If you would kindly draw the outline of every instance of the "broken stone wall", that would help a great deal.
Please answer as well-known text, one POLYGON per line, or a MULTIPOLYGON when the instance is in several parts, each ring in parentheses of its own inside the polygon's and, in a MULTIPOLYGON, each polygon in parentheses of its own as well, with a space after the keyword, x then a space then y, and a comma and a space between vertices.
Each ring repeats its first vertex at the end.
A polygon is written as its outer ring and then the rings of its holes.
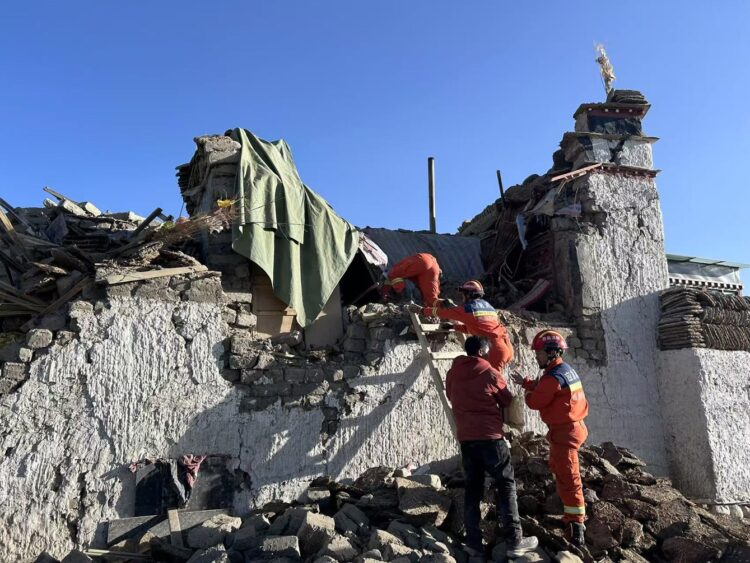
POLYGON ((488 282, 495 304, 513 309, 525 302, 544 318, 560 314, 567 323, 570 347, 568 360, 580 374, 592 409, 587 420, 592 444, 606 440, 628 445, 659 474, 668 473, 657 374, 656 326, 659 319, 658 292, 668 287, 662 219, 655 182, 651 147, 656 138, 643 136, 642 121, 649 107, 640 93, 615 91, 607 104, 583 104, 575 113, 575 131, 566 133, 553 157, 553 165, 544 175, 531 175, 520 185, 508 188, 499 200, 461 228, 462 234, 480 237, 489 277, 488 282), (549 289, 539 299, 533 292, 546 285, 549 289))
POLYGON ((722 504, 748 503, 750 499, 750 427, 750 390, 748 386, 747 367, 750 357, 750 352, 714 350, 703 348, 684 348, 659 352, 661 388, 663 401, 667 448, 669 452, 671 472, 677 486, 690 497, 722 504))
POLYGON ((657 378, 656 326, 659 318, 658 292, 668 286, 661 217, 655 184, 651 177, 614 171, 592 173, 573 182, 568 191, 582 202, 583 214, 578 220, 552 220, 558 287, 565 288, 561 295, 576 324, 576 335, 584 343, 584 354, 579 354, 575 365, 582 377, 591 408, 588 422, 593 442, 608 440, 626 444, 648 461, 655 471, 664 475, 667 470, 657 378))
POLYGON ((28 377, 17 389, 0 397, 0 424, 4 456, 0 465, 0 538, 6 557, 21 561, 31 559, 44 549, 61 556, 74 546, 93 541, 99 521, 133 515, 135 475, 127 468, 132 462, 146 458, 176 458, 183 454, 226 454, 228 469, 243 477, 234 495, 234 510, 241 514, 271 498, 291 498, 302 491, 311 477, 326 473, 339 477, 354 477, 375 464, 398 466, 448 458, 457 453, 454 440, 417 344, 397 341, 383 326, 375 338, 369 328, 361 340, 382 358, 374 365, 357 366, 346 354, 303 367, 272 354, 273 362, 237 370, 227 369, 230 327, 225 322, 226 307, 217 274, 208 273, 149 282, 116 286, 95 301, 75 301, 71 306, 73 338, 58 339, 29 362, 28 377))

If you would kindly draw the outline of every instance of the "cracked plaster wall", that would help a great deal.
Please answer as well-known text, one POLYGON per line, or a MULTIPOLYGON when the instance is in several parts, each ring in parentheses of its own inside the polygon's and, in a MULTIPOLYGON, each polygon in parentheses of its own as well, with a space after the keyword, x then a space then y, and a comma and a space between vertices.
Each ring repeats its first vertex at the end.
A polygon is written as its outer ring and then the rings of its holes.
POLYGON ((659 352, 660 377, 666 427, 666 438, 670 456, 672 474, 678 487, 687 495, 697 499, 721 503, 747 503, 750 499, 750 407, 750 386, 748 382, 746 366, 750 363, 750 352, 688 348, 677 350, 659 352))
POLYGON ((579 223, 557 225, 555 232, 556 263, 566 265, 559 269, 558 286, 568 288, 568 294, 563 296, 569 308, 578 319, 580 331, 590 330, 585 325, 589 319, 599 319, 600 328, 597 334, 604 351, 603 361, 578 360, 574 364, 582 378, 590 404, 588 423, 591 443, 610 440, 627 446, 649 463, 651 470, 658 474, 668 473, 657 373, 656 327, 659 317, 658 292, 668 286, 667 268, 664 248, 662 218, 655 184, 652 178, 614 173, 592 173, 575 182, 570 191, 583 202, 584 215, 579 223))
MULTIPOLYGON (((60 557, 75 545, 86 545, 94 539, 100 521, 133 515, 134 477, 127 465, 144 457, 176 457, 185 453, 227 454, 231 466, 249 473, 253 487, 236 493, 234 510, 240 513, 274 498, 292 499, 302 492, 311 477, 326 473, 338 477, 352 477, 377 464, 399 465, 448 458, 458 453, 417 344, 387 342, 380 368, 348 381, 363 399, 342 417, 338 431, 324 443, 321 439, 322 410, 283 407, 280 400, 259 412, 242 407, 247 390, 222 379, 223 305, 209 302, 169 301, 139 297, 111 297, 103 307, 91 308, 75 315, 80 338, 64 345, 54 344, 45 355, 31 363, 29 378, 20 389, 0 399, 3 457, 0 463, 0 539, 6 557, 20 561, 31 560, 45 549, 60 557)), ((336 407, 337 398, 330 392, 323 401, 327 407, 336 407)))

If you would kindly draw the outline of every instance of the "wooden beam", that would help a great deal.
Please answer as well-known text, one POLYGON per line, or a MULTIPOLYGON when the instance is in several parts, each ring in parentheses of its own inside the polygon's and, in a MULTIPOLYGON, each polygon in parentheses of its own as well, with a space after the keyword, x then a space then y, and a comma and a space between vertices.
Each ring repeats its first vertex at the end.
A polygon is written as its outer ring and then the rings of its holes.
POLYGON ((464 355, 464 352, 458 351, 451 351, 447 352, 431 352, 430 354, 432 359, 437 360, 452 360, 460 356, 464 355))
POLYGON ((153 221, 162 214, 162 208, 156 208, 130 235, 129 239, 134 239, 153 221))
POLYGON ((504 193, 504 189, 502 180, 501 171, 500 170, 496 170, 496 172, 497 180, 500 192, 500 197, 503 204, 505 204, 504 193))
POLYGON ((171 545, 178 547, 183 547, 183 539, 178 510, 174 509, 170 509, 168 512, 168 519, 170 531, 170 539, 171 545))
POLYGON ((10 266, 18 272, 23 272, 27 269, 23 265, 7 254, 0 248, 0 259, 6 266, 10 266))
POLYGON ((23 300, 25 300, 33 304, 38 306, 45 307, 45 302, 33 297, 27 295, 21 291, 14 287, 1 281, 0 282, 0 290, 2 290, 6 293, 9 293, 23 300))
MULTIPOLYGON (((84 278, 75 285, 63 295, 40 312, 38 316, 42 316, 58 309, 74 297, 84 289, 89 286, 92 282, 91 278, 84 278)), ((26 331, 32 328, 34 319, 31 319, 21 327, 21 331, 26 331)))
POLYGON ((26 257, 28 256, 24 245, 15 229, 10 221, 4 211, 0 207, 0 226, 2 230, 6 232, 8 236, 15 245, 17 245, 17 249, 20 253, 26 257))
POLYGON ((77 202, 58 192, 47 186, 45 186, 42 190, 60 200, 61 201, 65 201, 65 200, 69 201, 78 205, 78 202, 77 202))
POLYGON ((156 270, 127 272, 120 274, 111 274, 96 282, 107 285, 114 285, 164 277, 199 272, 204 272, 208 269, 204 266, 189 266, 187 267, 165 268, 166 269, 156 270))
POLYGON ((32 226, 20 215, 15 211, 15 208, 2 198, 0 198, 0 207, 3 207, 9 216, 32 231, 34 230, 32 226))
POLYGON ((150 555, 130 552, 111 550, 90 548, 82 552, 89 556, 99 558, 104 558, 108 561, 114 559, 121 559, 127 561, 131 560, 150 561, 154 561, 150 555))
POLYGON ((37 305, 24 298, 20 298, 8 292, 0 290, 0 298, 12 304, 24 307, 30 311, 34 312, 38 312, 43 310, 44 306, 37 305))
POLYGON ((549 182, 555 182, 579 177, 584 175, 596 169, 603 167, 604 163, 597 163, 592 165, 581 168, 573 171, 550 178, 549 182))

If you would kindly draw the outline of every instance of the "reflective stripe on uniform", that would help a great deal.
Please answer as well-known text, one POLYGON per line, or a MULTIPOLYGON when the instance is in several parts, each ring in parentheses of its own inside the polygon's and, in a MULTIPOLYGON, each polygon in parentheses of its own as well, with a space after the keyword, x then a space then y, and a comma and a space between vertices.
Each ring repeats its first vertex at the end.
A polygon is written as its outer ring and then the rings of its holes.
POLYGON ((404 278, 394 278, 391 280, 389 280, 385 282, 386 284, 393 285, 404 282, 404 278))
POLYGON ((568 514, 581 515, 585 515, 585 506, 564 506, 564 513, 568 514))
POLYGON ((582 383, 579 381, 569 386, 570 393, 578 391, 582 389, 582 383))
POLYGON ((480 311, 482 310, 473 312, 474 317, 491 316, 497 316, 497 313, 494 311, 480 311))

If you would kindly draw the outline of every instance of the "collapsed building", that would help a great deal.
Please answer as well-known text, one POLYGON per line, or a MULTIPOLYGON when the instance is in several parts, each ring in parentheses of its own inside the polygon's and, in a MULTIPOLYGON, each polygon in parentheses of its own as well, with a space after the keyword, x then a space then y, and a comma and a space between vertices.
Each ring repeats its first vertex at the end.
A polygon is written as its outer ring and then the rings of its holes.
MULTIPOLYGON (((750 305, 734 277, 727 286, 676 283, 666 255, 650 137, 641 130, 649 105, 638 92, 615 90, 605 103, 584 104, 575 111, 575 130, 564 134, 550 169, 502 192, 501 197, 451 235, 352 227, 300 179, 285 142, 269 143, 241 129, 198 138, 191 162, 178 167, 178 182, 190 219, 173 221, 157 210, 147 218, 101 212, 88 202, 75 202, 53 191, 44 208, 20 209, 0 200, 2 333, 0 396, 3 458, 0 464, 0 542, 12 560, 31 560, 44 550, 59 558, 73 548, 110 547, 145 531, 169 536, 168 511, 181 507, 182 527, 197 526, 217 510, 243 517, 284 511, 267 506, 305 497, 311 481, 325 474, 343 483, 375 467, 431 466, 430 472, 454 470, 457 447, 430 372, 429 358, 399 307, 378 304, 374 285, 381 269, 414 252, 430 252, 440 261, 450 287, 467 278, 481 277, 517 351, 516 370, 537 375, 529 344, 536 331, 552 326, 568 337, 571 361, 581 376, 591 406, 589 443, 611 442, 625 446, 658 477, 669 477, 685 497, 739 518, 750 503, 750 405, 743 368, 750 352, 750 305)), ((683 553, 663 543, 682 532, 653 532, 639 549, 673 560, 683 553)), ((433 352, 460 350, 460 344, 448 333, 434 338, 433 352)), ((527 410, 525 430, 543 432, 541 421, 527 410)), ((599 544, 598 556, 620 547, 623 531, 617 542, 599 544)))

